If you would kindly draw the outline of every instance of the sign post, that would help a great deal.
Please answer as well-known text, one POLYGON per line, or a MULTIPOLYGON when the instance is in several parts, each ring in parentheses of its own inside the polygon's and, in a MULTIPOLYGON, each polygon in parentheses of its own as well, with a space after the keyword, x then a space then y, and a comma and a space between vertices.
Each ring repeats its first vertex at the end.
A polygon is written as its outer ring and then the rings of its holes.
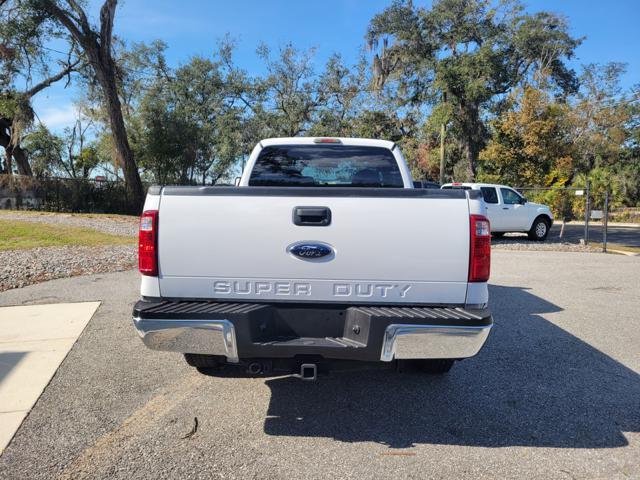
POLYGON ((589 238, 589 229, 590 207, 590 182, 591 181, 587 180, 586 185, 586 189, 585 196, 586 194, 585 205, 585 217, 584 238, 584 244, 588 246, 589 238))
POLYGON ((604 215, 603 222, 604 220, 603 231, 603 252, 606 253, 607 251, 607 240, 608 218, 608 211, 609 193, 608 188, 605 193, 604 211, 604 215))

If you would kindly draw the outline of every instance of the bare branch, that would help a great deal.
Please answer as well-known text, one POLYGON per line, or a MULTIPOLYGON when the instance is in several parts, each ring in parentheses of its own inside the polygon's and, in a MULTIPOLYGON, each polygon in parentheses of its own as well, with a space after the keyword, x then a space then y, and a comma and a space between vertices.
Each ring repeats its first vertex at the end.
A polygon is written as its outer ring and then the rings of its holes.
POLYGON ((77 20, 83 32, 86 33, 91 30, 87 17, 82 7, 74 0, 67 0, 67 2, 71 8, 75 11, 78 16, 77 20))
POLYGON ((86 32, 82 32, 78 27, 78 26, 68 14, 60 8, 51 0, 44 0, 44 8, 61 23, 67 28, 72 35, 79 43, 84 45, 88 39, 86 32))
POLYGON ((56 74, 47 78, 30 89, 25 92, 25 95, 30 98, 37 94, 42 90, 48 87, 52 84, 60 80, 67 75, 74 71, 77 66, 80 62, 80 58, 73 63, 68 65, 62 70, 56 74))

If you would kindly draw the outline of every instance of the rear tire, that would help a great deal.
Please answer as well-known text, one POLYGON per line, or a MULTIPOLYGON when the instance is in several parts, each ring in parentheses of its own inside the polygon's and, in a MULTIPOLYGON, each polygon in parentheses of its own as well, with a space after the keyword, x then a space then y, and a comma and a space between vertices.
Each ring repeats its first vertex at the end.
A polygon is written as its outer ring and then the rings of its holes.
POLYGON ((195 354, 186 353, 184 356, 186 361, 190 366, 195 367, 198 371, 207 370, 221 370, 224 365, 224 361, 219 357, 211 355, 195 354))
POLYGON ((529 239, 536 241, 544 241, 548 235, 549 231, 549 222, 546 218, 541 216, 535 219, 531 228, 528 233, 529 239))
POLYGON ((422 372, 429 374, 437 374, 439 375, 444 374, 450 371, 453 365, 455 360, 451 359, 430 359, 428 360, 421 360, 419 363, 419 367, 422 372))

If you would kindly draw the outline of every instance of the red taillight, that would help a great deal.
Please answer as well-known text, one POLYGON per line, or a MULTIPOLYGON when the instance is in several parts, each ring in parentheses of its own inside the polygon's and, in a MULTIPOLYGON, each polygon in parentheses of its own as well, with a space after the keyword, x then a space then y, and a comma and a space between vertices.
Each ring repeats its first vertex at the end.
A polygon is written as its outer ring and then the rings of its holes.
POLYGON ((141 274, 149 276, 158 276, 157 246, 158 224, 158 210, 150 210, 144 211, 140 218, 139 231, 139 270, 141 274))
POLYGON ((490 275, 491 237, 489 220, 485 217, 481 215, 470 215, 470 248, 469 271, 468 282, 484 282, 488 281, 490 275))

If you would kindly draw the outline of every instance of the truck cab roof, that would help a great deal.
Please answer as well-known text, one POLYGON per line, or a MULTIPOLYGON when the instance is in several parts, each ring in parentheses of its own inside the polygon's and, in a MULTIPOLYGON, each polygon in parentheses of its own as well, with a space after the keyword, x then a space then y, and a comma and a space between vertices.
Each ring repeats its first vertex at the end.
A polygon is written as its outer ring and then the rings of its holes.
POLYGON ((299 187, 328 186, 345 186, 399 188, 414 188, 411 173, 399 149, 393 141, 375 139, 336 137, 284 137, 266 139, 259 142, 253 150, 247 162, 238 186, 295 186, 299 187))
POLYGON ((395 148, 395 143, 387 140, 360 138, 336 137, 279 137, 277 138, 270 138, 262 140, 259 144, 263 147, 267 146, 286 145, 299 145, 322 144, 339 144, 353 146, 366 146, 381 147, 391 149, 395 148))
POLYGON ((445 189, 448 188, 462 188, 466 187, 472 189, 478 189, 482 187, 489 187, 504 188, 515 189, 512 187, 507 185, 499 184, 482 183, 474 182, 454 182, 443 184, 441 188, 445 189))

